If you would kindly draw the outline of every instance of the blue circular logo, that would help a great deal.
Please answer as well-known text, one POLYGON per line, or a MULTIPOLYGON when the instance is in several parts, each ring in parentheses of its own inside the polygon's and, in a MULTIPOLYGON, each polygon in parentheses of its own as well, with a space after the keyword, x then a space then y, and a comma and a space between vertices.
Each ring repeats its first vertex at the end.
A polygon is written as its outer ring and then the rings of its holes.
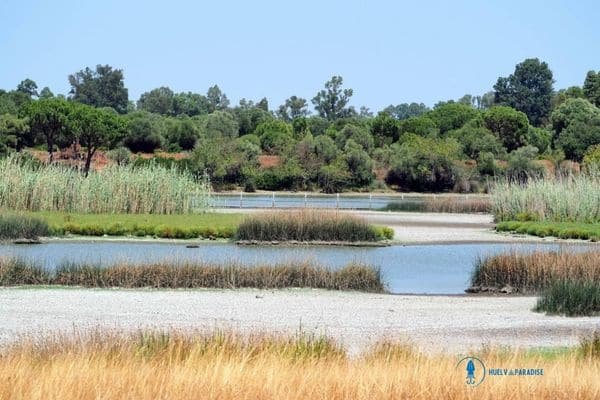
POLYGON ((457 363, 456 368, 461 371, 464 378, 465 384, 469 386, 478 386, 485 379, 486 373, 486 369, 484 363, 477 357, 468 356, 463 358, 457 363))

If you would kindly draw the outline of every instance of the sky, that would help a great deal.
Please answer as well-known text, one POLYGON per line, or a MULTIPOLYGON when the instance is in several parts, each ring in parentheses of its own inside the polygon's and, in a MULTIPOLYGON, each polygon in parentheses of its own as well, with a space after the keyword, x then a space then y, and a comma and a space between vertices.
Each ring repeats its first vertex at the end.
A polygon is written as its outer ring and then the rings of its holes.
POLYGON ((537 57, 548 63, 554 74, 556 89, 582 84, 587 70, 600 70, 600 2, 592 0, 567 1, 549 0, 395 1, 373 0, 236 1, 150 0, 0 0, 0 89, 13 89, 24 78, 35 79, 40 89, 48 85, 54 93, 69 93, 68 75, 88 66, 107 64, 123 70, 130 99, 136 101, 143 92, 162 86, 168 86, 175 91, 204 92, 217 83, 234 105, 242 98, 256 101, 266 96, 272 110, 293 94, 311 100, 332 75, 342 75, 345 86, 355 90, 351 105, 378 111, 390 104, 422 102, 430 106, 441 100, 456 99, 467 93, 476 95, 491 90, 498 77, 512 74, 515 64, 527 58, 537 57))

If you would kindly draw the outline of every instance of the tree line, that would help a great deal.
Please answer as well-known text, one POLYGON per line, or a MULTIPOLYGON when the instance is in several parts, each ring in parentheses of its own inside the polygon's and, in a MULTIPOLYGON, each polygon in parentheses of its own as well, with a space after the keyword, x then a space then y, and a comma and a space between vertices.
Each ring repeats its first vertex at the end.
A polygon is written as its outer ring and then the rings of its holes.
MULTIPOLYGON (((106 65, 83 69, 67 77, 71 88, 67 95, 54 95, 47 86, 40 90, 33 80, 25 79, 13 90, 0 90, 0 155, 36 146, 45 148, 52 163, 55 151, 78 143, 83 151, 83 169, 86 175, 99 148, 119 163, 130 162, 132 152, 188 152, 184 159, 159 159, 155 161, 208 174, 216 188, 240 186, 249 191, 259 189, 320 190, 331 192, 353 189, 373 189, 387 186, 404 190, 433 191, 480 191, 489 177, 506 176, 522 180, 545 171, 539 160, 543 159, 558 167, 564 159, 583 162, 600 159, 600 71, 589 71, 581 85, 555 91, 552 71, 546 63, 534 58, 520 62, 509 76, 499 77, 492 90, 481 95, 466 95, 456 100, 441 101, 430 108, 420 103, 391 105, 375 114, 365 107, 356 109, 349 104, 355 91, 344 86, 343 77, 333 76, 311 100, 292 95, 273 110, 265 97, 255 102, 243 98, 235 107, 217 85, 208 88, 207 93, 176 92, 165 86, 143 93, 135 103, 129 99, 122 70, 106 65)), ((137 163, 149 162, 136 158, 137 163)))

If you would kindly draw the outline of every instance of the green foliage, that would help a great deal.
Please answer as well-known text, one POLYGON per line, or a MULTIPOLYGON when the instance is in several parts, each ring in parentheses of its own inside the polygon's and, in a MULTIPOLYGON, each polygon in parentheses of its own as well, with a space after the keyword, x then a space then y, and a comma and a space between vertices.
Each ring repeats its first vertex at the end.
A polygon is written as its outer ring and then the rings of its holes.
POLYGON ((33 134, 40 135, 44 138, 49 154, 49 161, 53 162, 53 154, 55 143, 60 141, 69 143, 73 136, 69 126, 69 115, 73 109, 73 105, 65 100, 57 98, 50 99, 44 99, 28 103, 23 109, 23 114, 28 118, 30 128, 33 134))
POLYGON ((371 184, 375 177, 373 170, 373 161, 361 145, 356 143, 353 139, 348 139, 344 148, 344 157, 350 176, 350 185, 354 187, 363 187, 371 184))
POLYGON ((600 144, 594 145, 589 147, 586 151, 583 158, 583 164, 585 168, 591 171, 593 170, 600 171, 600 144))
POLYGON ((496 104, 509 106, 526 114, 530 122, 535 126, 541 126, 547 119, 550 113, 553 94, 553 75, 547 64, 536 58, 524 60, 522 63, 516 65, 514 73, 505 78, 501 77, 494 86, 496 104))
POLYGON ((457 103, 448 103, 435 107, 434 110, 427 114, 430 119, 434 121, 439 130, 442 135, 449 131, 461 128, 464 125, 469 121, 477 117, 480 113, 475 109, 468 105, 457 103))
POLYGON ((568 99, 555 110, 551 116, 551 121, 554 131, 556 144, 563 149, 566 157, 580 162, 586 149, 591 145, 600 144, 600 109, 584 99, 568 99))
POLYGON ((477 159, 481 153, 485 152, 498 156, 505 154, 506 151, 500 139, 490 131, 487 127, 483 126, 483 122, 479 119, 475 119, 465 124, 462 128, 448 132, 448 137, 456 139, 460 144, 465 155, 471 159, 477 159))
POLYGON ((100 213, 107 212, 171 214, 180 213, 189 213, 206 208, 208 190, 207 183, 197 179, 189 173, 153 165, 143 168, 136 168, 132 166, 108 166, 101 171, 90 173, 87 177, 70 167, 54 164, 40 166, 28 161, 23 162, 16 155, 0 160, 0 208, 22 211, 62 211, 100 213))
POLYGON ((20 118, 15 115, 8 114, 0 115, 0 156, 6 155, 11 150, 21 150, 24 146, 33 144, 33 139, 29 133, 29 129, 28 120, 25 118, 20 118))
POLYGON ((416 191, 440 191, 452 189, 457 179, 454 162, 461 157, 460 145, 453 139, 433 139, 407 134, 403 139, 403 143, 394 145, 394 153, 391 163, 391 168, 386 178, 387 183, 400 186, 401 188, 416 191))
POLYGON ((309 113, 308 108, 308 104, 306 99, 295 96, 291 96, 290 98, 286 99, 284 103, 279 108, 277 112, 278 116, 285 121, 290 122, 298 118, 306 117, 309 113))
POLYGON ((529 144, 537 148, 540 154, 543 154, 551 150, 552 136, 552 132, 547 129, 529 126, 529 144))
POLYGON ((348 123, 338 132, 335 139, 337 144, 339 148, 343 149, 346 145, 349 140, 351 140, 356 144, 360 145, 363 149, 369 153, 373 150, 374 145, 374 141, 373 137, 369 131, 367 127, 350 123, 348 123))
POLYGON ((399 139, 400 133, 400 125, 396 119, 386 112, 380 112, 371 122, 371 131, 378 147, 380 147, 385 144, 391 144, 399 139))
POLYGON ((293 135, 292 126, 284 121, 275 120, 271 120, 260 124, 259 124, 254 132, 254 134, 260 138, 262 149, 269 154, 282 154, 293 145, 294 140, 293 135))
POLYGON ((413 117, 417 117, 431 110, 423 103, 403 103, 396 105, 391 105, 385 108, 383 112, 388 114, 394 118, 398 120, 404 120, 413 117))
POLYGON ((166 120, 166 130, 165 135, 171 149, 176 150, 193 150, 199 137, 200 135, 200 129, 194 121, 186 115, 182 115, 176 118, 171 118, 166 120))
POLYGON ((485 126, 499 138, 509 152, 514 150, 529 143, 529 123, 526 115, 512 108, 504 106, 495 106, 486 111, 483 115, 485 126))
POLYGON ((116 69, 108 65, 97 65, 94 71, 87 67, 85 69, 70 75, 68 79, 71 86, 70 94, 72 99, 78 102, 92 106, 99 107, 110 107, 119 113, 126 113, 128 108, 128 91, 124 85, 124 78, 122 70, 116 69))
POLYGON ((47 223, 43 220, 39 218, 14 214, 7 214, 3 213, 0 217, 0 240, 13 239, 36 239, 41 236, 49 236, 50 229, 47 223))
POLYGON ((414 134, 425 137, 435 137, 439 132, 439 128, 435 121, 427 115, 421 115, 423 116, 413 117, 409 118, 400 122, 399 126, 401 135, 407 133, 414 134))
POLYGON ((588 100, 597 107, 600 107, 600 71, 589 71, 586 76, 583 87, 583 93, 588 100))
POLYGON ((508 155, 508 165, 506 171, 506 175, 508 178, 517 182, 526 182, 531 179, 539 178, 543 176, 544 170, 542 166, 534 162, 538 154, 537 148, 530 146, 524 146, 515 150, 508 155))
POLYGON ((174 93, 169 87, 160 87, 144 93, 140 97, 137 103, 138 110, 143 110, 148 112, 166 115, 174 115, 174 93))
POLYGON ((163 145, 165 132, 164 122, 159 115, 150 113, 145 111, 137 111, 132 113, 127 114, 126 118, 127 124, 127 132, 123 140, 123 144, 133 152, 143 152, 150 153, 159 148, 163 145))
POLYGON ((356 113, 352 108, 346 108, 353 94, 353 89, 342 89, 343 79, 341 76, 333 76, 330 80, 325 83, 325 89, 321 91, 311 100, 320 116, 330 121, 349 116, 356 113))
POLYGON ((505 231, 542 237, 554 237, 564 239, 575 239, 596 241, 600 241, 600 224, 596 223, 560 222, 536 221, 539 217, 537 214, 523 213, 515 215, 516 221, 504 221, 497 224, 496 229, 499 231, 505 231))
POLYGON ((239 134, 239 126, 235 118, 231 113, 224 111, 216 111, 203 117, 202 121, 203 121, 201 128, 203 134, 207 137, 215 137, 220 136, 226 138, 236 138, 239 134))
POLYGON ((561 280, 554 283, 547 289, 543 292, 542 296, 538 300, 535 311, 551 314, 560 314, 568 316, 591 316, 600 315, 600 282, 573 280, 561 280))

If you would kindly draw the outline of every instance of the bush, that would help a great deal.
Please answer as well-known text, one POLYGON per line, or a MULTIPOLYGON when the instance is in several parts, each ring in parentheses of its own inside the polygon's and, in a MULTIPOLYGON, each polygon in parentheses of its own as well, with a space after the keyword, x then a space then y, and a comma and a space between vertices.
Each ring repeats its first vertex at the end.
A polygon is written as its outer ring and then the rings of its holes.
POLYGON ((456 182, 456 174, 454 160, 460 158, 460 145, 453 139, 432 139, 424 138, 414 135, 405 135, 402 145, 394 145, 395 153, 392 157, 390 170, 386 178, 387 184, 397 185, 405 189, 416 191, 442 191, 452 189, 456 182))
POLYGON ((0 215, 0 240, 13 239, 36 239, 41 236, 50 236, 50 228, 46 222, 39 218, 8 214, 0 215))

